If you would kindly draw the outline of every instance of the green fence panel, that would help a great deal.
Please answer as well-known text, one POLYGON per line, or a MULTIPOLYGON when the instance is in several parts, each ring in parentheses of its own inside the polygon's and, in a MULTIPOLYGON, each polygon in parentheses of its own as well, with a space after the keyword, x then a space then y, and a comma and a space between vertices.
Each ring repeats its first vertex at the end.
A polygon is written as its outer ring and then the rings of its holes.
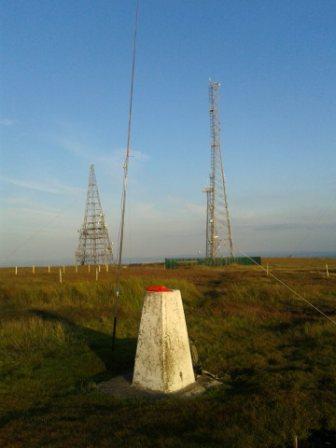
POLYGON ((255 256, 253 257, 226 257, 211 259, 213 258, 187 258, 165 259, 165 265, 166 269, 172 269, 177 268, 180 266, 190 266, 198 264, 198 265, 215 266, 222 266, 234 264, 244 265, 248 265, 261 264, 261 256, 255 256))

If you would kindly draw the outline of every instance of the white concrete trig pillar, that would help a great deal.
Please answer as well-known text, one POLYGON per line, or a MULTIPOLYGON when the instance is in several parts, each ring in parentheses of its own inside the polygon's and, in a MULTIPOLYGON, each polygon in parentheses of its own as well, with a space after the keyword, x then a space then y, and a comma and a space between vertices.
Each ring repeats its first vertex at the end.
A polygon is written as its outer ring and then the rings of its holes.
POLYGON ((163 286, 154 286, 147 289, 147 293, 145 297, 140 325, 133 378, 133 385, 139 387, 154 391, 158 391, 166 393, 178 391, 195 382, 186 323, 180 291, 176 290, 170 290, 163 286))

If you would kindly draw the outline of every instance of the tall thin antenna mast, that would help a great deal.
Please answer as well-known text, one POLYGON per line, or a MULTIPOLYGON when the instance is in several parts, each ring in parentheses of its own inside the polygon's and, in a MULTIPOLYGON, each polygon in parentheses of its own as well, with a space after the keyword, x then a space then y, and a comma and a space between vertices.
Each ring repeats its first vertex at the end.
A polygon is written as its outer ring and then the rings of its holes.
POLYGON ((121 202, 121 219, 120 226, 119 247, 116 280, 116 294, 114 310, 113 337, 112 344, 114 348, 115 342, 118 310, 118 306, 120 291, 120 270, 122 262, 124 235, 125 216, 127 192, 128 169, 129 163, 131 138, 133 103, 134 84, 136 56, 136 44, 139 9, 139 0, 137 0, 136 7, 133 40, 132 64, 131 71, 131 78, 129 102, 128 126, 127 135, 127 143, 123 168, 124 172, 121 202))
POLYGON ((210 185, 205 191, 207 194, 207 213, 206 236, 206 256, 213 259, 223 254, 227 251, 232 258, 233 256, 233 246, 230 217, 229 213, 224 172, 222 158, 220 142, 219 94, 220 83, 209 81, 209 105, 210 123, 211 145, 211 160, 210 185))

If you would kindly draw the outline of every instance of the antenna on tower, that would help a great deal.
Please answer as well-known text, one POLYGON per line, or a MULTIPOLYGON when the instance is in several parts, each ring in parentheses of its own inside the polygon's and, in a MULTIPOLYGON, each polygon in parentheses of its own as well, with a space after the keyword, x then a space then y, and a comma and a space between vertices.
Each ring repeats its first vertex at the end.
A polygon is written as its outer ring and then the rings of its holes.
POLYGON ((222 256, 227 253, 233 258, 233 246, 230 217, 229 213, 223 164, 221 151, 220 138, 219 95, 220 83, 209 80, 209 103, 210 125, 211 147, 211 158, 210 185, 204 191, 207 197, 206 234, 206 257, 213 259, 222 256))
POLYGON ((93 163, 90 168, 84 222, 80 230, 79 243, 76 253, 76 257, 77 263, 81 265, 90 264, 108 264, 112 262, 112 247, 105 222, 104 214, 102 209, 95 174, 94 166, 93 163))

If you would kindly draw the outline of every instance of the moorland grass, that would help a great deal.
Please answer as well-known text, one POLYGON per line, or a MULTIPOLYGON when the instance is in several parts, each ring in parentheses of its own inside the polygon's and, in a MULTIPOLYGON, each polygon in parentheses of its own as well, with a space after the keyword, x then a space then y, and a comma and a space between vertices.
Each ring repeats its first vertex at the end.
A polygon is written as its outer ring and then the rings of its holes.
MULTIPOLYGON (((271 279, 253 269, 240 270, 199 268, 168 272, 158 269, 129 269, 122 274, 122 289, 116 351, 111 351, 111 331, 113 311, 114 277, 106 275, 98 282, 86 275, 68 276, 63 284, 57 283, 57 275, 32 275, 27 271, 18 279, 7 271, 0 272, 1 317, 0 332, 0 445, 6 447, 150 447, 228 447, 247 448, 292 446, 294 434, 298 435, 301 447, 319 446, 324 436, 332 437, 336 428, 336 327, 271 279), (157 283, 181 289, 190 336, 196 344, 203 368, 222 377, 223 386, 200 397, 184 400, 172 397, 159 401, 121 401, 99 394, 96 388, 98 382, 132 369, 145 286, 157 283)), ((283 279, 332 318, 336 316, 336 278, 326 279, 317 274, 284 272, 283 279)))

